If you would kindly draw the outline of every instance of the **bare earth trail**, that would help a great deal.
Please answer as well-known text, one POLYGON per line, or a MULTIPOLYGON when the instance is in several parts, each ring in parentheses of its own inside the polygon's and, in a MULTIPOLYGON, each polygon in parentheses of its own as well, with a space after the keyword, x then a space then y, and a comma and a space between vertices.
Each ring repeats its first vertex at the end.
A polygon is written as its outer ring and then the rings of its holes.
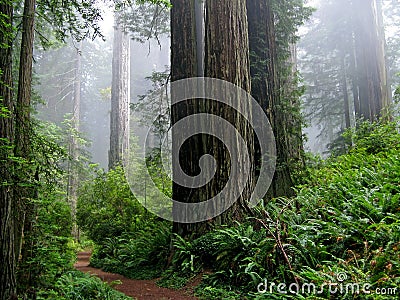
POLYGON ((173 290, 156 286, 156 280, 135 280, 126 278, 123 276, 118 274, 108 273, 96 268, 89 267, 90 252, 80 252, 78 255, 76 264, 74 266, 77 270, 95 275, 104 281, 109 283, 116 280, 120 280, 122 284, 117 285, 113 288, 127 295, 140 300, 195 300, 198 299, 190 295, 190 290, 173 290))

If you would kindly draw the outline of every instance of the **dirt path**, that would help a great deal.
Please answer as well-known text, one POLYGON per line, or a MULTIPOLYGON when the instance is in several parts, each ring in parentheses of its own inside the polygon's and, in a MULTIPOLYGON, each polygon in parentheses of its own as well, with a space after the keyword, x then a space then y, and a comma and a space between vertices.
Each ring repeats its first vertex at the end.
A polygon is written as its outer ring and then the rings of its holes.
POLYGON ((108 273, 96 268, 89 267, 90 252, 82 252, 78 254, 78 258, 76 264, 74 265, 77 270, 87 273, 88 272, 99 277, 104 281, 109 282, 119 280, 123 283, 114 288, 127 295, 140 300, 195 300, 196 298, 190 295, 188 291, 182 290, 173 290, 157 286, 155 282, 157 280, 136 280, 128 279, 118 274, 108 273))

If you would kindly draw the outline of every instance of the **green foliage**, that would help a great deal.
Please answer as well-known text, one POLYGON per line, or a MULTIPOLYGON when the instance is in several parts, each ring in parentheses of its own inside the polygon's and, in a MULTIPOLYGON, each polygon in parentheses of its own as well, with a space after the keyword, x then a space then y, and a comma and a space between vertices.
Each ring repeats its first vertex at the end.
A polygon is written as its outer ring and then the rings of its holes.
POLYGON ((195 296, 202 300, 215 299, 234 300, 238 299, 242 299, 240 293, 238 292, 227 290, 227 286, 216 287, 210 286, 204 283, 201 283, 195 290, 195 296))
POLYGON ((171 230, 169 222, 159 222, 150 222, 143 224, 141 229, 133 233, 118 237, 104 239, 101 245, 96 246, 91 261, 91 265, 102 269, 106 271, 118 273, 130 278, 143 279, 151 279, 160 276, 167 264, 167 259, 169 255, 170 248, 171 230))
POLYGON ((144 77, 146 81, 151 82, 151 88, 143 95, 138 95, 138 102, 134 104, 131 104, 131 109, 135 112, 141 113, 139 123, 148 126, 153 126, 152 130, 160 139, 168 130, 170 119, 170 110, 171 100, 167 90, 170 78, 170 69, 167 65, 165 70, 161 72, 153 71, 151 76, 144 77), (154 120, 155 111, 158 119, 154 120))
POLYGON ((72 239, 71 235, 72 223, 71 213, 63 187, 64 173, 61 168, 61 162, 66 159, 66 151, 59 143, 61 137, 61 129, 53 124, 35 121, 32 133, 32 151, 34 160, 30 162, 22 159, 14 158, 14 161, 18 162, 20 168, 30 169, 36 174, 34 178, 27 178, 22 184, 34 187, 36 194, 34 199, 29 199, 27 203, 33 207, 34 221, 30 230, 25 233, 23 241, 23 253, 27 255, 18 265, 18 272, 23 280, 19 286, 19 290, 23 293, 30 289, 24 284, 29 284, 31 288, 45 288, 53 285, 59 276, 72 267, 75 256, 72 245, 72 239))
POLYGON ((304 22, 310 18, 312 13, 314 9, 305 5, 303 0, 295 0, 283 1, 276 0, 272 1, 276 26, 277 40, 280 58, 282 62, 287 60, 290 54, 289 50, 289 46, 295 43, 299 38, 297 34, 298 28, 305 23, 304 22))
POLYGON ((375 123, 367 122, 369 121, 360 122, 356 128, 352 128, 347 130, 343 135, 348 145, 354 144, 354 146, 350 148, 351 153, 355 151, 364 152, 364 151, 368 154, 377 154, 380 152, 386 152, 394 149, 398 149, 400 141, 398 138, 398 133, 400 128, 398 122, 390 122, 388 123, 382 120, 375 123))
POLYGON ((98 1, 94 0, 78 0, 68 1, 58 0, 44 1, 38 0, 36 9, 38 17, 36 26, 38 30, 40 41, 45 48, 55 43, 51 39, 52 34, 58 41, 64 41, 70 36, 77 40, 81 40, 85 38, 95 38, 98 36, 102 36, 99 24, 102 18, 101 14, 102 10, 98 1))
MULTIPOLYGON (((397 123, 377 124, 362 123, 352 134, 353 145, 347 154, 312 165, 314 169, 309 171, 310 177, 306 185, 299 187, 298 195, 292 199, 281 198, 270 200, 259 209, 255 218, 250 219, 251 223, 238 225, 231 228, 221 228, 208 233, 193 241, 188 241, 178 237, 174 241, 174 252, 173 263, 176 267, 164 275, 168 278, 162 281, 163 285, 180 286, 183 278, 189 278, 202 271, 206 271, 202 283, 197 290, 198 296, 205 299, 236 298, 244 297, 262 299, 317 299, 311 295, 284 295, 275 290, 263 294, 257 293, 257 285, 265 281, 279 283, 314 283, 319 286, 323 284, 338 283, 338 274, 345 274, 346 278, 343 283, 372 284, 371 292, 376 288, 394 288, 400 285, 400 267, 399 258, 400 236, 400 144, 400 136, 397 123)), ((361 293, 357 295, 358 299, 385 299, 385 297, 374 294, 369 296, 361 293)), ((322 300, 331 297, 327 288, 320 296, 322 300)), ((340 295, 341 299, 353 299, 354 294, 340 295)))
POLYGON ((138 223, 139 223, 145 212, 140 203, 135 199, 125 178, 123 167, 117 167, 107 173, 99 171, 96 178, 92 181, 88 181, 84 183, 79 192, 77 220, 78 224, 85 232, 88 237, 98 244, 102 244, 102 242, 108 238, 118 237, 127 232, 134 232, 138 223))
POLYGON ((143 43, 154 37, 157 41, 161 36, 169 34, 170 16, 169 11, 170 5, 169 1, 161 0, 157 0, 155 1, 136 1, 136 4, 128 7, 117 7, 118 11, 118 20, 121 24, 129 33, 132 39, 143 43))
POLYGON ((23 276, 27 269, 30 271, 30 275, 34 280, 34 286, 43 288, 52 286, 60 275, 72 268, 75 257, 75 253, 72 244, 71 230, 72 226, 71 214, 69 206, 63 199, 64 195, 53 192, 48 194, 42 195, 36 202, 37 215, 33 231, 25 240, 26 247, 31 246, 32 255, 30 259, 19 265, 19 271, 23 276))
POLYGON ((64 300, 127 300, 133 299, 111 288, 115 285, 120 283, 118 282, 113 282, 109 284, 102 282, 100 278, 77 271, 72 271, 62 275, 57 281, 53 289, 47 290, 42 290, 37 294, 37 299, 64 300))

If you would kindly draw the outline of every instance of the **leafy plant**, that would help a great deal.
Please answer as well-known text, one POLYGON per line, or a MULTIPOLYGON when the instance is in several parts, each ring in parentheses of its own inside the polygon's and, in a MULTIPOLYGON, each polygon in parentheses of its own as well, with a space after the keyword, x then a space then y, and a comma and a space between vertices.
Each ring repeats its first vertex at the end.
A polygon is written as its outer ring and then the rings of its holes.
POLYGON ((88 237, 98 244, 100 244, 108 238, 121 236, 125 233, 134 232, 138 223, 144 215, 144 210, 140 203, 134 197, 126 180, 123 168, 119 166, 107 173, 99 171, 97 177, 92 181, 87 181, 80 190, 79 194, 77 220, 79 226, 84 230, 88 237))
POLYGON ((56 282, 54 289, 48 290, 43 290, 38 293, 37 299, 71 300, 126 300, 133 299, 111 288, 115 285, 120 283, 118 282, 113 282, 109 284, 101 281, 101 279, 95 276, 77 271, 72 271, 62 275, 56 282))
POLYGON ((143 224, 141 229, 133 233, 118 237, 110 238, 106 238, 101 244, 96 246, 91 261, 91 265, 101 268, 106 271, 118 273, 130 278, 143 279, 150 279, 158 277, 166 267, 169 253, 171 233, 170 224, 166 222, 156 222, 147 225, 143 224))

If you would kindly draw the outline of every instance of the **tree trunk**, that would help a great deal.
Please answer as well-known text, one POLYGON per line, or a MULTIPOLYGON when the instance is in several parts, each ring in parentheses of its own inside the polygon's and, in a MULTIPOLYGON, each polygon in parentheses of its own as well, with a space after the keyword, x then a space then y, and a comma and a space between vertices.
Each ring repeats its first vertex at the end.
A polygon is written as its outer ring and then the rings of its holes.
POLYGON ((353 41, 352 53, 350 53, 351 75, 350 77, 352 85, 352 89, 354 108, 354 112, 356 117, 360 117, 360 105, 359 88, 358 75, 357 77, 358 72, 357 67, 357 63, 355 47, 355 41, 353 41))
POLYGON ((379 71, 381 73, 382 83, 383 105, 384 110, 385 109, 389 108, 392 102, 391 82, 388 76, 388 69, 386 55, 386 47, 387 47, 386 43, 385 30, 383 20, 382 4, 382 0, 376 0, 376 10, 378 33, 378 39, 379 43, 378 56, 381 61, 379 65, 380 68, 379 71))
MULTIPOLYGON (((16 112, 15 156, 23 158, 25 161, 18 170, 18 184, 15 191, 17 209, 15 209, 16 217, 16 227, 15 229, 16 251, 17 256, 22 250, 21 266, 28 261, 32 254, 32 248, 33 240, 29 237, 32 231, 35 212, 35 207, 32 199, 35 197, 34 179, 35 173, 32 167, 31 138, 31 121, 30 117, 31 101, 32 79, 33 47, 34 39, 35 0, 25 0, 24 7, 19 73, 18 90, 16 112), (21 244, 22 236, 24 236, 24 244, 23 249, 21 244)), ((25 284, 30 284, 30 272, 24 269, 20 274, 19 286, 23 288, 25 284)))
POLYGON ((292 182, 291 188, 282 190, 288 192, 285 196, 292 196, 295 194, 292 188, 295 183, 296 178, 295 177, 296 172, 301 172, 305 165, 303 136, 302 131, 302 122, 299 91, 297 72, 297 45, 293 42, 289 42, 289 56, 286 61, 280 62, 283 67, 280 67, 279 76, 281 83, 281 89, 280 101, 278 109, 283 110, 283 114, 280 115, 280 120, 277 121, 278 126, 283 127, 283 135, 285 138, 284 147, 284 151, 287 151, 286 161, 281 164, 278 161, 277 169, 286 168, 290 175, 292 182))
MULTIPOLYGON (((207 77, 218 78, 232 83, 250 92, 248 36, 247 28, 246 3, 240 0, 207 0, 206 5, 205 38, 205 54, 204 75, 207 77)), ((254 186, 254 158, 251 150, 254 149, 253 130, 245 120, 233 109, 219 102, 202 99, 191 99, 172 106, 172 120, 173 124, 184 117, 202 112, 219 116, 233 125, 247 143, 250 155, 249 159, 251 168, 249 178, 245 189, 241 195, 236 195, 233 191, 229 191, 224 195, 226 199, 238 198, 237 202, 232 205, 227 211, 211 220, 196 224, 174 224, 174 231, 183 236, 193 235, 198 236, 206 232, 210 227, 220 224, 231 224, 236 220, 242 220, 247 214, 249 210, 247 204, 254 186)), ((222 142, 208 134, 199 134, 191 137, 180 149, 179 162, 183 170, 188 174, 192 176, 200 174, 199 159, 206 154, 212 155, 216 162, 216 172, 211 181, 204 186, 197 189, 185 188, 173 183, 173 199, 182 202, 200 202, 211 199, 223 189, 229 178, 231 167, 234 163, 238 169, 243 169, 244 153, 238 151, 238 157, 231 157, 225 148, 223 143, 239 143, 235 137, 226 133, 222 142)), ((198 64, 198 57, 203 55, 196 50, 202 39, 196 35, 196 17, 194 1, 177 1, 172 2, 173 8, 171 13, 172 45, 172 80, 193 77, 199 75, 198 64)), ((250 103, 236 98, 233 102, 234 107, 241 107, 250 112, 250 103)), ((195 124, 199 128, 216 128, 218 124, 211 122, 207 124, 195 124)), ((221 208, 214 207, 206 214, 211 215, 213 211, 221 208)), ((237 181, 245 180, 238 175, 237 181)), ((180 132, 173 132, 173 138, 180 132)), ((226 203, 217 203, 222 207, 226 203)), ((179 149, 173 149, 174 154, 179 149)), ((240 185, 244 182, 236 182, 240 185)))
POLYGON ((2 163, 0 165, 0 176, 1 180, 0 189, 0 278, 0 300, 9 300, 16 292, 16 260, 15 245, 14 216, 13 211, 15 202, 13 200, 13 165, 9 157, 10 153, 9 146, 14 143, 13 108, 13 94, 12 63, 12 40, 13 7, 11 3, 2 1, 0 5, 0 11, 5 21, 0 24, 0 100, 1 106, 8 110, 8 113, 0 113, 0 159, 2 163))
MULTIPOLYGON (((299 114, 300 110, 296 99, 292 99, 290 94, 293 89, 293 75, 287 76, 282 70, 282 65, 290 64, 292 74, 296 73, 295 56, 295 46, 291 44, 290 51, 289 62, 282 62, 278 59, 274 15, 271 0, 253 0, 247 2, 247 8, 249 31, 251 72, 252 80, 252 95, 258 102, 264 110, 267 115, 270 122, 276 139, 277 159, 277 167, 268 195, 270 197, 289 196, 294 194, 292 188, 294 183, 292 179, 295 168, 293 168, 293 161, 297 161, 301 158, 302 146, 300 123, 298 124, 300 120, 293 115, 299 114), (285 105, 285 101, 291 101, 291 105, 285 105)), ((260 150, 256 146, 256 168, 260 167, 261 155, 260 150)))
POLYGON ((118 22, 116 22, 114 29, 113 60, 112 73, 112 87, 111 104, 110 127, 110 139, 109 162, 109 169, 111 169, 122 162, 123 155, 129 149, 129 113, 130 91, 130 39, 128 35, 118 22))
MULTIPOLYGON (((206 0, 206 27, 205 50, 205 76, 224 80, 234 84, 250 93, 250 75, 248 29, 247 18, 246 1, 238 0, 206 0)), ((238 131, 246 143, 249 150, 249 157, 238 150, 237 157, 231 157, 222 143, 237 143, 236 149, 240 150, 240 146, 235 136, 226 133, 222 142, 208 136, 204 147, 212 153, 217 165, 217 169, 214 178, 201 196, 200 201, 204 201, 213 197, 221 191, 231 176, 237 176, 236 180, 238 187, 242 185, 243 176, 229 174, 231 168, 235 163, 238 170, 244 170, 243 164, 248 158, 251 168, 246 187, 236 202, 225 212, 213 220, 215 224, 231 224, 235 221, 241 221, 250 213, 247 202, 250 198, 255 183, 254 162, 254 138, 253 129, 247 121, 236 111, 216 101, 206 101, 205 106, 206 112, 217 115, 230 122, 238 131)), ((251 112, 251 103, 236 96, 233 100, 233 107, 237 108, 242 107, 244 111, 251 112)), ((228 191, 224 196, 227 200, 237 198, 233 191, 228 191)), ((208 127, 216 128, 217 124, 207 124, 208 127)))
POLYGON ((376 0, 353 0, 354 8, 357 8, 358 13, 354 15, 354 32, 356 52, 356 61, 359 80, 360 116, 371 121, 376 121, 382 114, 382 109, 388 107, 389 99, 384 52, 384 44, 383 37, 380 33, 383 31, 379 27, 379 20, 376 0))
POLYGON ((73 114, 72 118, 70 144, 70 160, 69 164, 68 187, 68 197, 73 221, 72 234, 75 240, 79 240, 79 234, 76 222, 77 199, 78 195, 79 177, 78 165, 79 155, 78 134, 80 130, 80 117, 81 95, 81 79, 82 61, 81 52, 82 46, 82 42, 80 42, 77 50, 75 66, 75 78, 74 82, 73 105, 73 114))
POLYGON ((344 103, 344 108, 345 124, 345 128, 347 129, 351 127, 350 106, 349 101, 348 90, 347 79, 347 75, 345 63, 345 55, 342 55, 341 60, 341 86, 343 95, 344 103))
MULTIPOLYGON (((202 31, 198 27, 200 23, 198 19, 200 15, 199 8, 196 0, 172 0, 171 17, 171 80, 174 81, 203 75, 204 64, 202 54, 204 47, 203 42, 202 31), (196 20, 196 11, 197 13, 197 23, 196 20)), ((198 159, 201 155, 202 149, 199 149, 201 139, 200 135, 190 139, 179 149, 174 149, 174 142, 172 145, 172 153, 181 152, 184 159, 181 159, 177 162, 173 161, 173 165, 180 164, 185 171, 189 174, 193 174, 198 168, 198 159)), ((199 102, 194 99, 179 102, 171 107, 171 122, 173 126, 180 120, 190 115, 200 113, 200 107, 199 102)), ((186 188, 174 182, 172 188, 173 198, 174 200, 186 203, 196 202, 199 191, 186 188)), ((201 232, 206 230, 206 223, 173 223, 173 232, 185 237, 201 232)), ((182 132, 177 132, 172 127, 172 139, 175 139, 182 132)))

